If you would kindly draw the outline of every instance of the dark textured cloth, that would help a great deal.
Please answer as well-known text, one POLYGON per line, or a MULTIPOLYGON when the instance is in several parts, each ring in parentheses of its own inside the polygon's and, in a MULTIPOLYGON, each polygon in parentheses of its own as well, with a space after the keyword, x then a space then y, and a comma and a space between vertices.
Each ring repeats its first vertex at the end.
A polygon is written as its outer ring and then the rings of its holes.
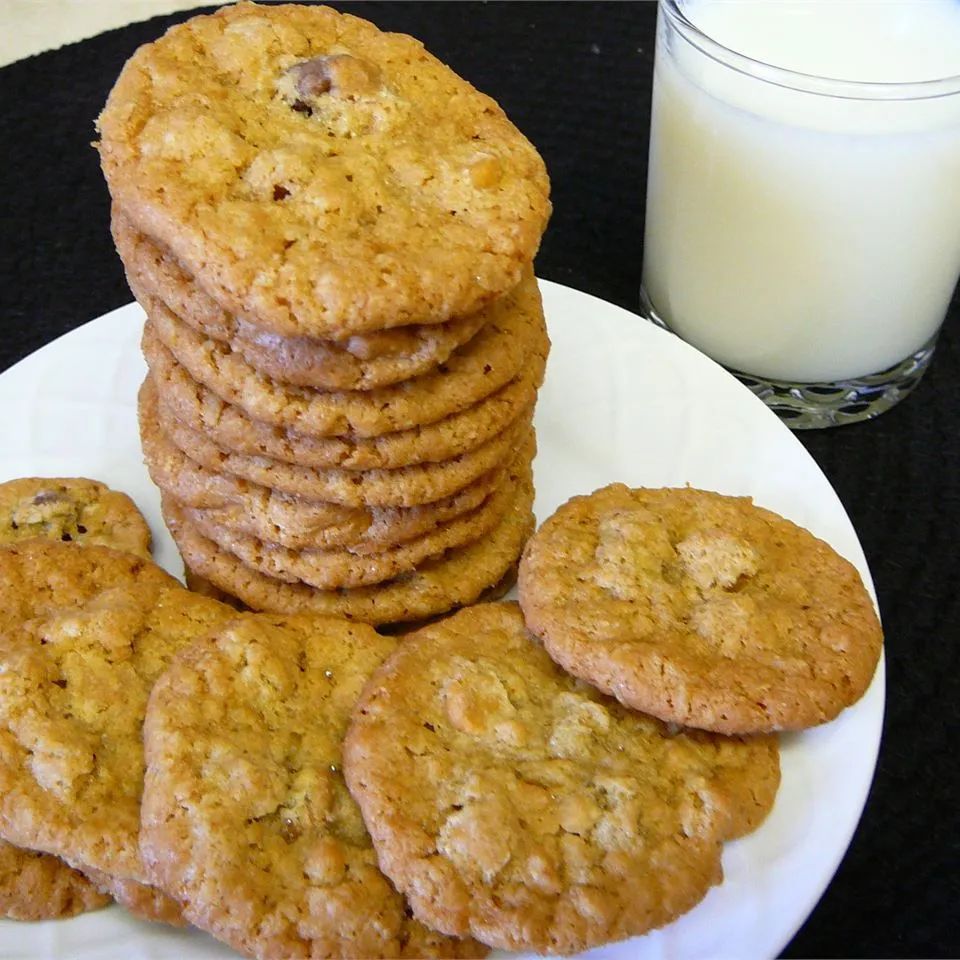
MULTIPOLYGON (((872 423, 799 435, 836 488, 857 528, 876 581, 886 632, 888 707, 876 781, 857 835, 831 887, 786 952, 786 956, 956 956, 960 951, 960 764, 955 736, 960 735, 960 628, 958 522, 960 515, 960 349, 955 305, 930 372, 913 397, 872 423)), ((414 33, 434 53, 498 100, 543 153, 553 180, 555 212, 538 263, 539 274, 636 310, 638 305, 655 8, 652 3, 514 3, 344 4, 340 8, 373 18, 382 28, 414 33)), ((0 252, 0 370, 70 329, 131 299, 109 237, 107 196, 91 143, 94 118, 127 55, 181 15, 132 26, 0 69, 0 126, 4 155, 0 176, 3 222, 0 252)))

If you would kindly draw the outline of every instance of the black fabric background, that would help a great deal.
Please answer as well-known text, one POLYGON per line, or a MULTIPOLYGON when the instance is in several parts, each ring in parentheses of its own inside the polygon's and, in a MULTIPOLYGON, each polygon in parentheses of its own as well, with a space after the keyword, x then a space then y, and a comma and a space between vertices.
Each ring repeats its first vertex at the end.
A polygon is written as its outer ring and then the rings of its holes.
MULTIPOLYGON (((799 436, 835 486, 857 528, 876 581, 886 632, 888 707, 876 780, 860 828, 834 882, 784 955, 792 957, 956 956, 960 951, 960 680, 958 521, 960 514, 960 346, 955 302, 930 373, 912 397, 874 422, 799 436)), ((383 28, 408 32, 499 102, 542 151, 553 178, 555 212, 538 261, 539 274, 633 309, 638 307, 655 9, 653 3, 346 3, 337 6, 372 18, 383 28)), ((135 25, 0 69, 0 210, 0 370, 70 329, 131 300, 109 238, 107 196, 91 144, 94 119, 127 55, 185 14, 135 25)), ((19 415, 6 409, 0 420, 19 415)))

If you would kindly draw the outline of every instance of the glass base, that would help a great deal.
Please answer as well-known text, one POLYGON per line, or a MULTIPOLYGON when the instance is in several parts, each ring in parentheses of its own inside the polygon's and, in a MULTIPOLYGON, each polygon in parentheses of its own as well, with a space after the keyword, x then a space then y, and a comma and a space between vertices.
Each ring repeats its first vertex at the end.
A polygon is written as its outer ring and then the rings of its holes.
MULTIPOLYGON (((873 375, 832 382, 793 383, 769 379, 725 368, 761 399, 792 429, 816 429, 850 424, 873 418, 893 407, 915 389, 929 365, 935 349, 937 333, 922 347, 898 364, 873 375)), ((673 332, 653 308, 645 294, 641 289, 641 305, 645 318, 668 332, 673 332)))

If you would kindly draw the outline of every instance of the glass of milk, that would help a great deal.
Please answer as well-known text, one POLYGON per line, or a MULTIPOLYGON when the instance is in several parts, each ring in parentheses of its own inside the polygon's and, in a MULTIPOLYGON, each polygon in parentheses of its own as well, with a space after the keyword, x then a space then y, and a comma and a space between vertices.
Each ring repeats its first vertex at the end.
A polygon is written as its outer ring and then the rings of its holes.
POLYGON ((644 252, 643 296, 649 316, 733 371, 794 427, 828 426, 874 417, 902 399, 917 383, 931 360, 936 339, 960 274, 960 0, 661 0, 657 35, 644 252))

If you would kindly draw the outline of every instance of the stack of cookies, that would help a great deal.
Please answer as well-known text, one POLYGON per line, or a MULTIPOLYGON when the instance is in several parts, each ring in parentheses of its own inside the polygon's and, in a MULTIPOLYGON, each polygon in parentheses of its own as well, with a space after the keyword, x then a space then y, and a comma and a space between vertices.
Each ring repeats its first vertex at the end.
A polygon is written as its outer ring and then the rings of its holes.
POLYGON ((532 528, 532 414, 549 347, 532 261, 549 215, 549 184, 541 158, 498 107, 425 51, 419 42, 324 7, 239 5, 180 25, 128 61, 99 120, 102 165, 113 197, 113 232, 132 290, 148 314, 142 343, 150 372, 140 394, 141 437, 151 475, 163 493, 164 515, 195 585, 212 587, 255 609, 330 613, 377 624, 426 618, 473 601, 508 577, 532 528))

